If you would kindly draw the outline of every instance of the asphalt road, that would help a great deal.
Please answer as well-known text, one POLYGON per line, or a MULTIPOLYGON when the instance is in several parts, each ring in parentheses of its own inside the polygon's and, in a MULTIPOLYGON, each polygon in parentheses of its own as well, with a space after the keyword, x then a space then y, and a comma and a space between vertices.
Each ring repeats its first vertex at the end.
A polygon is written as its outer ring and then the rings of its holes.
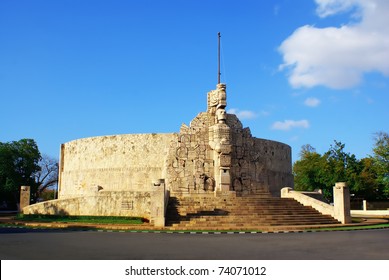
POLYGON ((247 260, 251 259, 262 260, 339 260, 346 259, 355 260, 378 259, 389 260, 389 229, 353 231, 335 232, 274 233, 264 234, 187 234, 112 232, 48 230, 40 230, 13 228, 0 228, 0 260, 30 260, 34 259, 73 260, 112 260, 166 260, 173 259, 184 260, 188 259, 195 260, 247 260))

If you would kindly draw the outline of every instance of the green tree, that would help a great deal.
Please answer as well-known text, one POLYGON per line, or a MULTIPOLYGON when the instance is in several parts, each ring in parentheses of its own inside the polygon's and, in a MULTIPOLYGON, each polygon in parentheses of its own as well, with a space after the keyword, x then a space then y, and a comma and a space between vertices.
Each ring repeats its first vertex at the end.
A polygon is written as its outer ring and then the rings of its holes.
POLYGON ((328 168, 327 173, 327 185, 334 186, 336 182, 347 182, 351 193, 354 193, 356 186, 359 181, 359 175, 361 171, 362 167, 360 162, 353 153, 351 154, 345 151, 345 144, 342 143, 335 140, 333 145, 331 145, 329 151, 325 155, 327 158, 327 163, 328 168))
POLYGON ((378 177, 375 166, 374 160, 371 156, 360 160, 361 169, 358 178, 355 183, 353 190, 354 195, 357 197, 369 200, 373 200, 385 198, 381 187, 377 179, 378 177))
POLYGON ((377 176, 377 181, 380 186, 382 190, 383 195, 387 198, 389 197, 389 137, 388 133, 382 132, 378 132, 375 136, 375 144, 373 150, 373 158, 375 169, 377 176))
POLYGON ((331 145, 329 150, 325 154, 321 155, 310 145, 303 146, 300 155, 301 159, 294 164, 293 171, 295 178, 295 190, 310 191, 316 189, 320 189, 323 191, 323 195, 327 200, 332 201, 333 197, 333 187, 336 182, 348 182, 351 191, 354 191, 354 187, 360 182, 359 174, 362 169, 361 163, 356 159, 355 155, 345 152, 345 144, 334 140, 334 145, 331 145))
POLYGON ((40 170, 39 161, 41 157, 37 144, 33 139, 20 139, 22 140, 3 143, 0 142, 0 202, 5 201, 14 205, 18 204, 19 198, 19 190, 21 185, 30 185, 33 189, 36 185, 34 178, 34 174, 40 170))
POLYGON ((326 192, 327 187, 326 187, 324 178, 326 177, 325 173, 326 167, 326 160, 323 156, 316 152, 315 148, 310 145, 304 145, 300 153, 300 160, 296 161, 293 166, 293 173, 294 177, 295 189, 301 191, 312 191, 316 189, 322 189, 326 197, 327 190, 326 192))
POLYGON ((293 173, 295 177, 295 190, 310 191, 321 188, 325 198, 331 201, 333 194, 333 187, 336 182, 347 182, 351 193, 360 198, 371 200, 388 198, 389 194, 389 134, 381 132, 376 134, 375 145, 373 149, 374 155, 369 157, 358 160, 354 155, 345 151, 345 144, 335 140, 334 143, 327 152, 321 155, 310 145, 303 146, 300 155, 300 160, 296 161, 293 166, 293 173))

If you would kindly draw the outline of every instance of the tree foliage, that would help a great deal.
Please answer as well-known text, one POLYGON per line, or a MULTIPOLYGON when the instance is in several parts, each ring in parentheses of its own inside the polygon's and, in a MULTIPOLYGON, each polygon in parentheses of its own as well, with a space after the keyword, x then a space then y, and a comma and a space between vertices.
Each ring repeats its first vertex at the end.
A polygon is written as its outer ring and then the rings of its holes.
POLYGON ((296 161, 293 167, 293 171, 295 178, 295 190, 301 190, 312 191, 315 189, 324 189, 325 185, 322 181, 322 170, 325 164, 324 159, 321 155, 316 152, 316 150, 309 145, 303 147, 301 153, 300 152, 301 158, 299 161, 296 161))
POLYGON ((20 196, 20 186, 26 185, 31 187, 31 197, 32 203, 36 202, 48 188, 56 185, 58 180, 58 161, 46 155, 41 156, 41 154, 36 143, 33 139, 20 139, 22 140, 3 143, 0 142, 0 204, 2 205, 6 204, 11 208, 15 208, 20 196))
POLYGON ((376 175, 377 173, 377 179, 383 190, 384 195, 389 196, 389 137, 388 133, 382 132, 378 132, 375 136, 375 146, 373 149, 373 159, 376 175))
POLYGON ((1 202, 5 201, 15 205, 19 199, 19 189, 21 185, 35 186, 34 174, 40 170, 39 164, 38 164, 41 157, 37 144, 33 139, 20 139, 22 140, 3 143, 0 142, 0 200, 1 202))
POLYGON ((355 155, 345 151, 345 144, 335 141, 330 147, 328 151, 322 155, 317 152, 311 145, 304 145, 300 153, 300 160, 296 161, 293 166, 293 171, 295 178, 295 190, 310 191, 317 189, 322 189, 324 195, 327 199, 332 200, 333 188, 336 182, 347 182, 351 192, 354 196, 370 200, 375 199, 389 198, 389 134, 381 132, 376 134, 375 143, 373 150, 373 156, 358 160, 355 155))

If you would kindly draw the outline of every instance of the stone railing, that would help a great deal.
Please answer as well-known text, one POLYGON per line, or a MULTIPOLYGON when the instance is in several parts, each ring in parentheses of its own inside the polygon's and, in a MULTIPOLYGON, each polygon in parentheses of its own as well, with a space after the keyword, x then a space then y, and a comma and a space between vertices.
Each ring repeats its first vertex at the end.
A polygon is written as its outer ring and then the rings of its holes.
POLYGON ((331 205, 314 198, 309 195, 312 194, 320 194, 317 192, 311 192, 295 191, 291 188, 287 187, 288 188, 283 188, 281 191, 281 197, 284 198, 292 198, 294 199, 305 206, 310 206, 321 213, 326 215, 330 215, 334 217, 334 206, 331 205))
POLYGON ((345 183, 340 182, 335 184, 333 188, 334 194, 334 205, 331 205, 319 200, 312 197, 309 195, 316 194, 321 194, 318 192, 303 192, 295 191, 291 188, 286 187, 281 190, 281 198, 292 198, 305 206, 311 206, 311 207, 325 215, 330 215, 339 221, 344 224, 351 223, 350 204, 350 200, 349 189, 345 183))

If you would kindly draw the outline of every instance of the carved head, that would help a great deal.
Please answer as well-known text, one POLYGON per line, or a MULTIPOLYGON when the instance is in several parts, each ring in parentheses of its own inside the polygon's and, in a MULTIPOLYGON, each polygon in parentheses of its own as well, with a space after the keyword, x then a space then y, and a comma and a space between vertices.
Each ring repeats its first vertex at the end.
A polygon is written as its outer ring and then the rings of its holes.
POLYGON ((218 109, 217 109, 216 113, 217 121, 220 123, 224 123, 226 120, 226 113, 225 109, 220 108, 218 109))
POLYGON ((218 84, 217 85, 217 89, 222 90, 224 90, 225 92, 226 88, 226 84, 220 83, 218 84))

